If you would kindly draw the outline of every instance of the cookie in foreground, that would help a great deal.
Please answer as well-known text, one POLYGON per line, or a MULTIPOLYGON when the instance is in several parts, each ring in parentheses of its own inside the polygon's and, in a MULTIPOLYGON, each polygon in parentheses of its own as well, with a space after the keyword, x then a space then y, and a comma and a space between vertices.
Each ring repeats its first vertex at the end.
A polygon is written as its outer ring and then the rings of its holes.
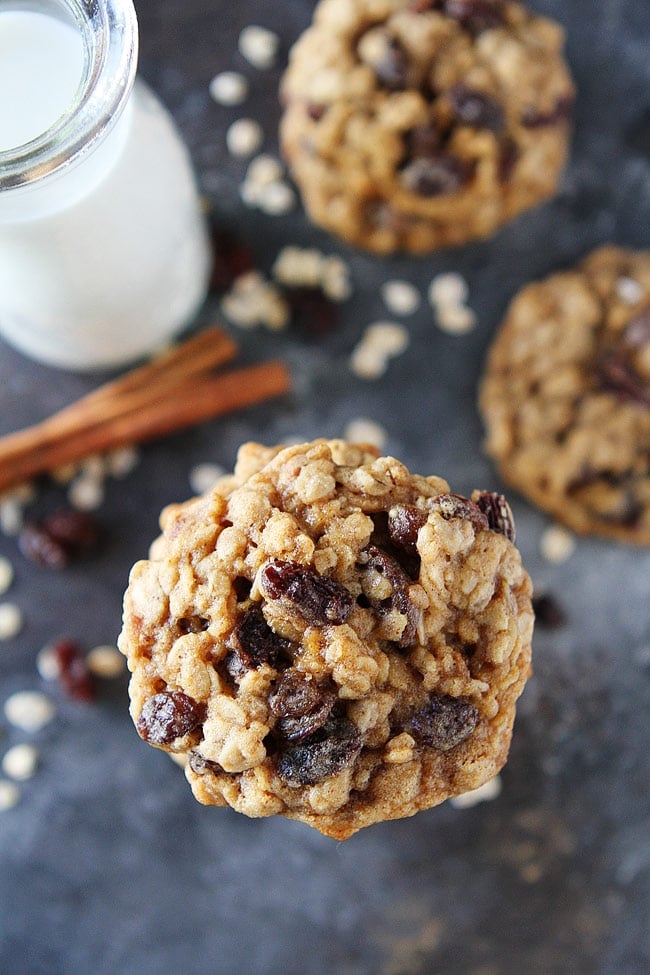
POLYGON ((598 535, 634 544, 650 545, 650 252, 635 252, 612 246, 598 248, 574 268, 527 286, 515 297, 489 353, 480 392, 480 404, 486 426, 486 450, 496 462, 504 479, 538 506, 579 534, 598 535))
POLYGON ((517 700, 529 675, 533 621, 530 581, 515 546, 513 517, 503 495, 476 490, 470 500, 453 493, 442 478, 414 475, 395 458, 378 456, 374 447, 319 440, 287 448, 241 447, 235 471, 204 496, 167 508, 161 516, 162 535, 153 543, 149 559, 133 566, 124 604, 124 623, 118 646, 129 659, 131 714, 142 739, 181 758, 195 796, 202 803, 231 807, 251 817, 281 815, 300 820, 339 840, 375 822, 408 816, 476 788, 495 775, 507 760, 517 700))
POLYGON ((321 0, 315 11, 313 25, 295 42, 281 88, 284 112, 281 124, 281 146, 312 221, 351 243, 382 254, 398 250, 424 252, 486 237, 512 218, 553 195, 567 158, 574 88, 563 54, 564 33, 558 24, 534 13, 516 0, 321 0))

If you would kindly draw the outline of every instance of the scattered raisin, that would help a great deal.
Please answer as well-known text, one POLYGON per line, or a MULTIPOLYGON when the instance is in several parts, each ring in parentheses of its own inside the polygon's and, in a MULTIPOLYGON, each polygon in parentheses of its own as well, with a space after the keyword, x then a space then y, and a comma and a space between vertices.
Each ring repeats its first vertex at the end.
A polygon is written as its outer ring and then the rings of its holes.
POLYGON ((90 701, 95 699, 96 694, 93 679, 79 645, 71 639, 63 638, 50 645, 57 665, 57 676, 62 688, 70 697, 83 701, 90 701))
POLYGON ((482 92, 477 91, 460 82, 449 90, 449 97, 454 115, 462 124, 476 128, 484 128, 497 133, 503 129, 505 120, 503 109, 494 98, 482 92))
POLYGON ((476 490, 472 494, 472 500, 487 517, 489 529, 503 535, 514 544, 516 540, 516 533, 513 513, 504 495, 494 492, 476 490))
POLYGON ((294 668, 289 668, 283 672, 275 688, 269 696, 269 707, 272 715, 278 719, 274 730, 287 740, 300 740, 312 734, 324 725, 328 719, 337 698, 336 692, 333 686, 308 679, 305 674, 294 668))
POLYGON ((291 561, 271 560, 263 568, 260 574, 260 586, 265 596, 270 599, 284 599, 293 604, 298 613, 310 624, 345 623, 354 605, 354 597, 346 587, 330 578, 321 576, 312 568, 291 561))
POLYGON ((408 590, 411 580, 400 564, 382 549, 371 544, 361 553, 360 569, 365 570, 371 569, 383 575, 388 581, 392 588, 392 595, 379 601, 368 596, 371 606, 380 618, 393 612, 397 612, 406 617, 406 623, 397 645, 402 648, 410 647, 416 643, 419 618, 419 612, 410 599, 408 590))
POLYGON ((388 531, 391 542, 397 547, 406 551, 409 555, 417 556, 417 541, 419 529, 427 522, 428 514, 413 505, 395 505, 388 513, 388 531))
POLYGON ((487 30, 495 29, 503 26, 505 19, 500 0, 445 0, 444 8, 447 15, 451 18, 458 21, 462 26, 475 35, 487 30))
POLYGON ((551 596, 547 594, 541 594, 532 598, 532 603, 537 623, 544 627, 554 629, 561 628, 566 622, 566 616, 564 611, 557 601, 551 596))
POLYGON ((63 509, 44 518, 42 522, 30 521, 26 522, 18 538, 18 544, 21 551, 27 558, 45 567, 54 569, 63 568, 73 559, 95 548, 99 540, 99 529, 97 523, 89 514, 69 509, 63 509))
POLYGON ((291 327, 307 339, 317 340, 333 332, 339 324, 339 312, 334 302, 329 299, 319 287, 293 287, 284 289, 283 293, 289 305, 291 314, 291 327))
POLYGON ((354 764, 362 748, 361 737, 355 725, 343 718, 333 718, 313 734, 280 752, 276 767, 278 777, 290 786, 314 785, 354 764))
POLYGON ((471 176, 471 170, 465 162, 448 153, 441 151, 427 156, 421 156, 408 163, 402 171, 402 179, 407 189, 420 196, 430 197, 452 193, 458 190, 468 182, 471 176))
POLYGON ((565 123, 570 120, 572 113, 574 101, 572 95, 559 97, 550 112, 543 113, 539 112, 535 109, 529 109, 524 112, 521 118, 521 124, 527 128, 540 128, 550 126, 561 123, 565 123))
POLYGON ((166 745, 196 729, 205 719, 205 705, 193 699, 181 691, 164 691, 154 695, 146 700, 137 723, 137 731, 143 739, 154 745, 166 745))
POLYGON ((489 526, 488 517, 473 500, 471 501, 463 496, 455 494, 444 494, 436 497, 432 503, 434 509, 446 520, 460 518, 470 521, 476 531, 486 530, 489 526))
POLYGON ((424 744, 442 751, 450 750, 468 738, 475 730, 479 717, 478 710, 472 705, 457 698, 442 695, 431 697, 426 705, 414 714, 411 720, 411 727, 415 737, 424 744))
POLYGON ((177 626, 181 634, 195 634, 206 631, 209 626, 209 620, 198 615, 179 618, 177 622, 177 626))
POLYGON ((69 564, 70 556, 66 547, 51 536, 41 524, 35 521, 27 520, 18 536, 18 547, 24 556, 37 564, 50 569, 61 569, 69 564))

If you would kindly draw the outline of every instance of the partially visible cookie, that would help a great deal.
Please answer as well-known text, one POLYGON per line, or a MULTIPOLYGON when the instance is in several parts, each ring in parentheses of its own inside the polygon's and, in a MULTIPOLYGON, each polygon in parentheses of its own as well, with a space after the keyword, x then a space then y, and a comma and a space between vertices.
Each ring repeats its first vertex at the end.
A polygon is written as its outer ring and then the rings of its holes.
POLYGON ((531 585, 515 546, 513 517, 502 495, 477 490, 469 500, 453 493, 441 478, 412 475, 399 461, 341 441, 317 441, 284 449, 244 445, 235 472, 205 496, 167 509, 162 516, 163 535, 152 545, 150 559, 134 566, 124 604, 124 626, 118 643, 131 668, 131 714, 142 738, 186 762, 186 775, 199 802, 229 806, 253 818, 278 814, 302 821, 339 840, 374 822, 406 816, 478 787, 496 774, 507 758, 517 700, 529 673, 532 626, 531 585))
POLYGON ((577 533, 600 535, 636 544, 650 544, 650 252, 632 252, 610 246, 595 251, 575 268, 529 285, 515 297, 489 354, 480 393, 480 405, 487 429, 486 447, 507 482, 577 533))
POLYGON ((488 236, 509 219, 552 195, 566 160, 574 89, 562 52, 564 35, 559 24, 532 13, 516 0, 320 0, 312 24, 293 47, 281 89, 285 109, 281 125, 281 145, 312 221, 356 245, 383 253, 399 250, 423 252, 488 236))

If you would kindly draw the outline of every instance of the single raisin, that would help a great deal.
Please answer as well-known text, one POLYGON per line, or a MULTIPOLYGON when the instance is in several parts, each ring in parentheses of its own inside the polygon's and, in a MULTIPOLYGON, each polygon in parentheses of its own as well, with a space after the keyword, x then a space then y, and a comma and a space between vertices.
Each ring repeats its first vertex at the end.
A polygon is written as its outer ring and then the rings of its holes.
POLYGON ((70 563, 70 555, 66 546, 52 537, 48 531, 39 523, 28 519, 24 524, 18 536, 18 547, 24 556, 37 564, 50 569, 62 569, 70 563))
POLYGON ((361 737, 355 725, 343 718, 333 718, 317 731, 300 742, 289 746, 279 753, 276 768, 279 778, 287 784, 293 786, 314 785, 353 765, 362 748, 361 737))
POLYGON ((146 700, 137 723, 137 731, 143 739, 154 745, 168 745, 176 739, 193 731, 202 724, 205 717, 205 705, 193 699, 181 691, 164 691, 156 694, 146 700))
POLYGON ((283 656, 289 656, 291 647, 290 641, 276 634, 269 625, 259 607, 254 606, 241 616, 235 627, 230 642, 231 651, 226 660, 227 667, 232 677, 240 677, 246 670, 257 669, 265 663, 277 669, 283 656))
POLYGON ((453 494, 444 494, 436 497, 432 503, 434 509, 446 520, 460 518, 470 521, 474 527, 475 531, 485 530, 489 527, 488 518, 481 510, 477 504, 461 495, 453 494))
POLYGON ((289 304, 291 316, 291 327, 301 334, 306 340, 318 340, 334 331, 339 323, 339 312, 334 302, 329 299, 320 288, 312 287, 294 287, 284 289, 284 295, 289 304))
POLYGON ((203 775, 209 772, 223 772, 222 767, 216 762, 206 759, 196 750, 191 750, 189 756, 188 762, 191 769, 198 775, 203 775))
POLYGON ((195 634, 206 631, 209 626, 209 620, 199 615, 194 615, 192 616, 179 618, 177 622, 177 627, 181 634, 195 634))
POLYGON ((354 604, 354 597, 346 587, 330 578, 319 575, 314 569, 291 561, 271 560, 263 568, 260 574, 260 586, 265 596, 270 599, 283 599, 292 604, 300 615, 310 624, 342 624, 347 620, 354 604))
POLYGON ((516 533, 513 513, 504 495, 494 492, 476 490, 472 494, 472 500, 480 510, 486 515, 489 529, 498 533, 502 534, 514 544, 516 540, 516 533))
POLYGON ((360 554, 360 570, 373 570, 384 576, 392 586, 392 593, 389 597, 379 600, 367 596, 373 609, 381 619, 381 617, 397 612, 406 617, 406 624, 397 644, 400 648, 408 648, 417 642, 417 631, 419 620, 419 612, 410 600, 409 591, 411 580, 399 563, 378 546, 370 545, 360 554))
POLYGON ((471 170, 465 162, 448 153, 440 151, 429 156, 421 156, 408 163, 402 170, 402 179, 408 190, 420 196, 431 197, 455 192, 464 186, 469 180, 471 176, 471 170))
POLYGON ((477 725, 479 717, 478 710, 472 705, 457 698, 444 695, 431 697, 426 705, 415 713, 411 720, 411 726, 414 736, 422 743, 442 751, 447 751, 455 747, 472 735, 477 725))
POLYGON ((454 114, 457 120, 465 125, 476 128, 485 128, 498 134, 503 128, 505 120, 503 109, 495 99, 484 93, 475 90, 462 83, 458 83, 449 90, 449 97, 454 114))
POLYGON ((100 536, 99 526, 94 518, 88 513, 71 509, 64 509, 47 516, 43 521, 43 526, 50 536, 65 547, 71 556, 92 550, 97 546, 100 536))
POLYGON ((275 688, 269 696, 269 707, 272 715, 278 719, 274 730, 287 740, 300 740, 313 733, 323 726, 328 719, 337 698, 337 693, 333 686, 308 679, 307 675, 294 668, 289 668, 283 672, 275 688))
POLYGON ((93 679, 79 645, 71 639, 63 638, 54 642, 51 647, 57 667, 57 676, 62 688, 69 696, 82 701, 91 701, 95 699, 96 693, 93 679))
POLYGON ((427 521, 429 514, 413 505, 395 505, 388 513, 388 531, 391 543, 414 557, 418 555, 417 546, 418 531, 427 521))
POLYGON ((458 21, 461 25, 473 34, 477 35, 484 31, 498 28, 504 25, 504 14, 499 0, 445 0, 444 8, 447 15, 451 18, 458 21))
POLYGON ((383 55, 373 66, 377 79, 382 86, 392 91, 400 91, 408 88, 408 76, 410 63, 407 53, 397 38, 390 36, 386 38, 386 43, 383 55))

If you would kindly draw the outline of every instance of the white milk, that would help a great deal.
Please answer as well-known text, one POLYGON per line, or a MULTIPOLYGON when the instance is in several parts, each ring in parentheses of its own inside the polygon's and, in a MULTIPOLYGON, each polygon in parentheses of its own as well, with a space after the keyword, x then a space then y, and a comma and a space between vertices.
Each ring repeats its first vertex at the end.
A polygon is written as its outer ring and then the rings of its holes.
POLYGON ((81 80, 84 66, 84 49, 81 35, 68 24, 40 13, 25 11, 6 11, 0 13, 0 145, 0 151, 11 149, 22 145, 44 132, 69 109, 81 80))
MULTIPOLYGON (((75 369, 119 366, 162 345, 189 322, 205 296, 210 254, 189 156, 168 113, 145 85, 137 81, 122 117, 97 149, 57 175, 25 187, 0 193, 0 335, 28 355, 52 365, 75 369)), ((41 14, 0 12, 0 63, 13 32, 11 62, 30 83, 22 88, 3 63, 0 68, 0 101, 13 101, 0 112, 0 150, 14 145, 14 139, 31 138, 65 111, 80 81, 84 52, 74 28, 41 14), (28 20, 34 25, 39 17, 39 31, 25 30, 28 20), (43 60, 43 40, 47 40, 48 58, 43 60)))

